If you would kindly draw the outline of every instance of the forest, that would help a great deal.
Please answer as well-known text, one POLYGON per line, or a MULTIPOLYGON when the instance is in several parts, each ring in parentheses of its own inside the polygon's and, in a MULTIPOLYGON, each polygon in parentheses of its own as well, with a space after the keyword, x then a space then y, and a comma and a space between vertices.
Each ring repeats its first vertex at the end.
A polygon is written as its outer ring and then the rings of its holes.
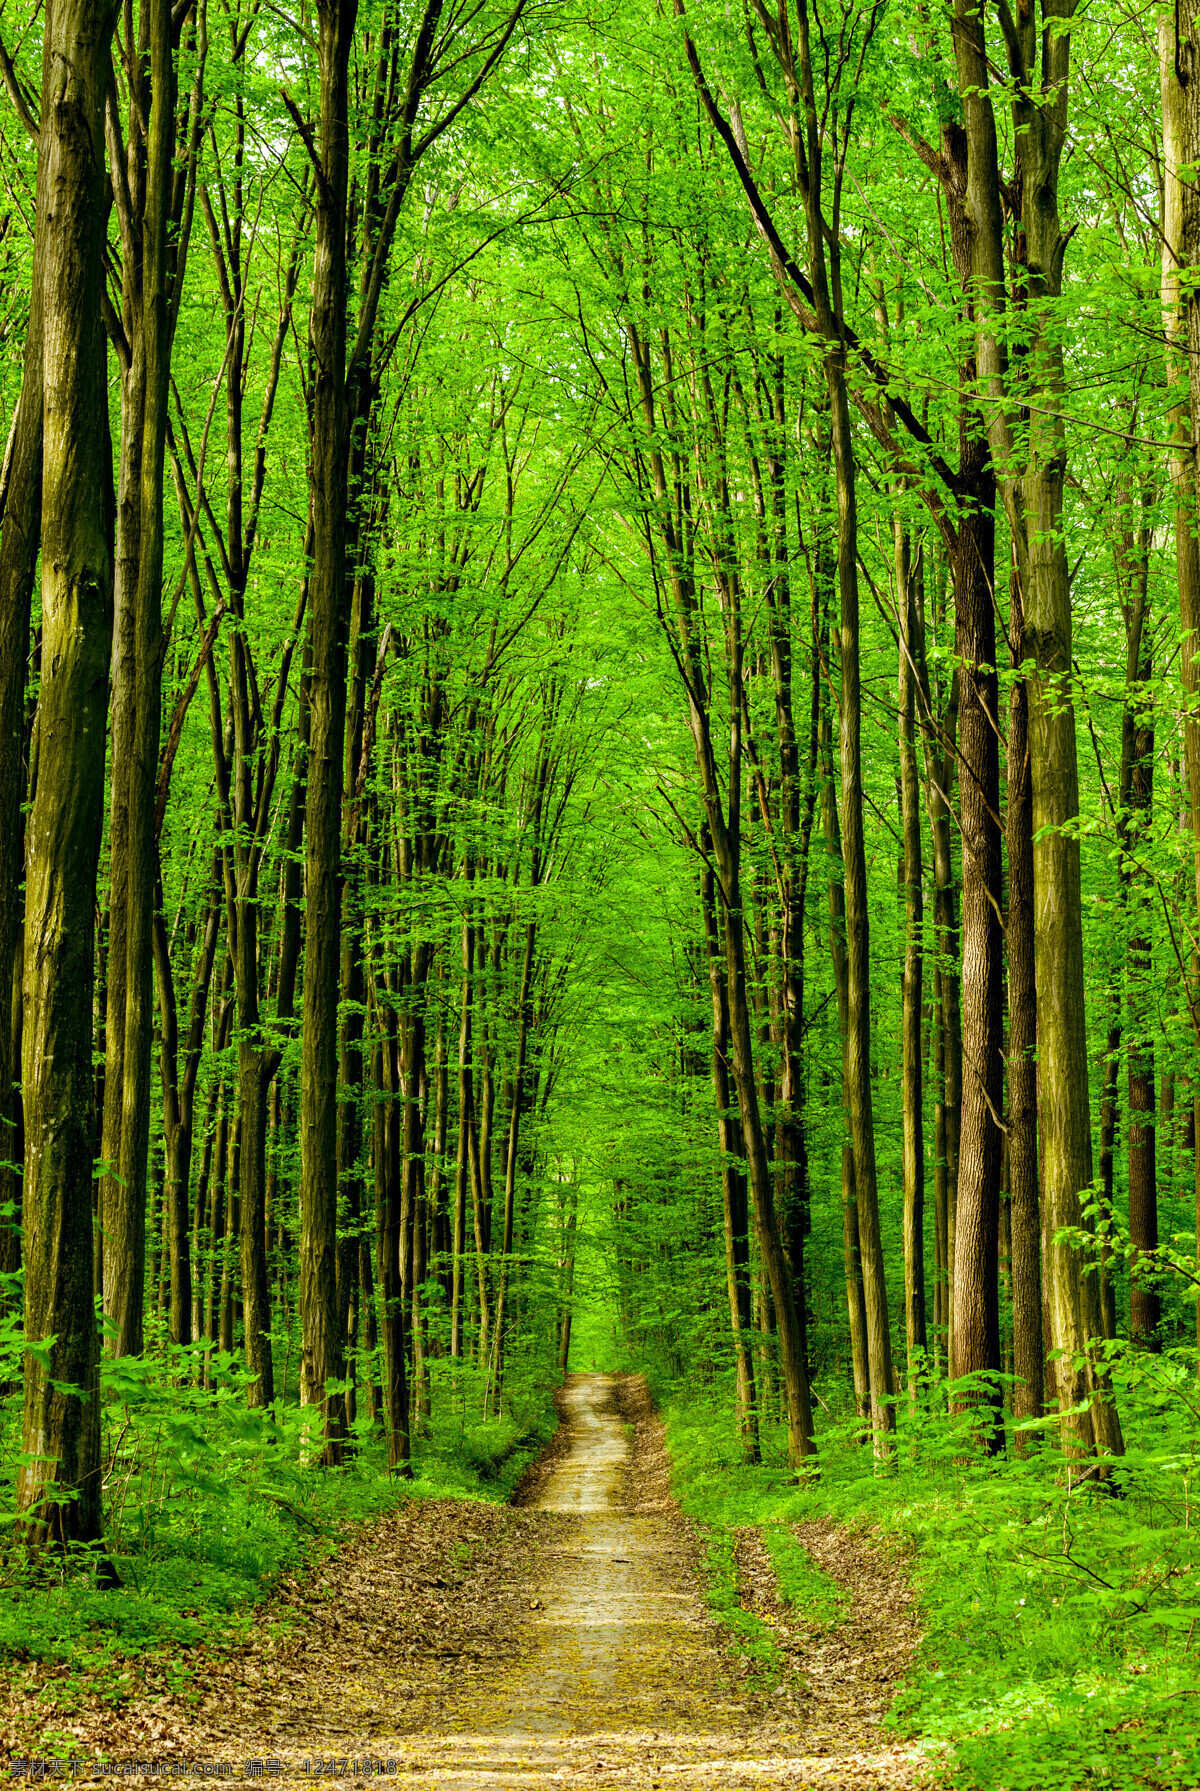
POLYGON ((792 1707, 783 1612, 835 1635, 849 1591, 813 1550, 811 1525, 872 1537, 863 1572, 911 1582, 922 1634, 879 1719, 917 1777, 821 1778, 820 1783, 1070 1788, 1199 1784, 1200 1145, 1200 5, 1062 0, 670 0, 0 0, 0 1750, 70 1763, 79 1708, 130 1709, 138 1673, 198 1685, 215 1631, 245 1637, 261 1602, 381 1513, 504 1501, 536 1465, 577 1375, 611 1376, 638 1462, 647 1430, 625 1382, 643 1377, 725 1652, 763 1699, 792 1707), (745 1537, 775 1590, 758 1597, 745 1537))

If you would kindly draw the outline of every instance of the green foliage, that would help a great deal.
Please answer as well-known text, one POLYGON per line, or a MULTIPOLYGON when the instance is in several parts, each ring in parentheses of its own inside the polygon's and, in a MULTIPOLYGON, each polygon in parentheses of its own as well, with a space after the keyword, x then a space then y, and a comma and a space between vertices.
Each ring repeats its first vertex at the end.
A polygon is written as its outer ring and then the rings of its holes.
POLYGON ((781 1430, 765 1425, 763 1463, 743 1464, 727 1402, 680 1391, 667 1400, 665 1414, 675 1490, 704 1535, 714 1609, 753 1661, 771 1659, 767 1627, 740 1608, 731 1551, 737 1528, 757 1525, 773 1560, 780 1596, 815 1622, 837 1622, 842 1606, 839 1589, 807 1559, 790 1526, 811 1519, 873 1524, 910 1542, 925 1635, 919 1658, 888 1720, 945 1753, 951 1783, 962 1791, 1073 1791, 1079 1786, 1192 1788, 1200 1778, 1200 1742, 1195 1715, 1200 1667, 1193 1645, 1200 1622, 1200 1546, 1196 1524, 1197 1471, 1200 1465, 1195 1351, 1176 1350, 1160 1355, 1114 1350, 1112 1368, 1130 1448, 1107 1482, 1087 1478, 1055 1448, 1053 1424, 1022 1432, 1026 1452, 987 1457, 970 1445, 970 1417, 952 1416, 946 1406, 968 1386, 936 1387, 915 1404, 899 1401, 896 1461, 884 1472, 847 1425, 828 1424, 820 1434, 820 1481, 788 1485, 781 1430))
MULTIPOLYGON (((154 1649, 187 1650, 219 1636, 234 1644, 252 1627, 254 1609, 284 1576, 335 1550, 344 1526, 368 1521, 400 1500, 426 1497, 504 1500, 557 1425, 546 1376, 513 1374, 502 1417, 481 1422, 482 1377, 477 1369, 434 1364, 435 1419, 418 1442, 410 1481, 388 1476, 382 1436, 366 1419, 359 1421, 345 1467, 315 1473, 310 1466, 315 1409, 278 1404, 268 1412, 245 1406, 245 1372, 228 1354, 211 1357, 208 1389, 189 1384, 186 1371, 204 1355, 200 1346, 171 1352, 169 1370, 153 1358, 106 1361, 103 1366, 107 1547, 122 1584, 113 1590, 96 1585, 95 1562, 85 1554, 53 1564, 27 1562, 14 1542, 0 1568, 0 1656, 65 1663, 92 1681, 119 1685, 112 1663, 154 1649)), ((19 1413, 9 1401, 0 1474, 5 1513, 12 1523, 19 1413)))
POLYGON ((510 1368, 506 1380, 505 1405, 499 1418, 481 1420, 484 1378, 477 1369, 445 1361, 434 1365, 435 1405, 427 1436, 417 1442, 414 1491, 505 1501, 558 1427, 552 1396, 555 1383, 544 1364, 510 1368))

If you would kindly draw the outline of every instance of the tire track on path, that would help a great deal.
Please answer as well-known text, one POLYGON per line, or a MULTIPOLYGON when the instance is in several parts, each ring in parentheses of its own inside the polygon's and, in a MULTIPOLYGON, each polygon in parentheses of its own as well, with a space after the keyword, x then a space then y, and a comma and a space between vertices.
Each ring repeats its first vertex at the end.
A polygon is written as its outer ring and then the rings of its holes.
POLYGON ((660 1497, 638 1513, 630 1510, 629 1446, 612 1376, 571 1376, 563 1395, 571 1447, 554 1462, 532 1501, 532 1509, 571 1520, 550 1545, 542 1569, 530 1648, 522 1659, 453 1708, 443 1734, 410 1739, 404 1749, 409 1780, 428 1791, 466 1791, 576 1784, 634 1788, 697 1787, 705 1791, 828 1786, 844 1791, 886 1791, 911 1783, 912 1749, 871 1746, 874 1736, 860 1735, 839 1751, 810 1752, 794 1722, 765 1720, 736 1684, 702 1604, 692 1542, 671 1501, 660 1497))

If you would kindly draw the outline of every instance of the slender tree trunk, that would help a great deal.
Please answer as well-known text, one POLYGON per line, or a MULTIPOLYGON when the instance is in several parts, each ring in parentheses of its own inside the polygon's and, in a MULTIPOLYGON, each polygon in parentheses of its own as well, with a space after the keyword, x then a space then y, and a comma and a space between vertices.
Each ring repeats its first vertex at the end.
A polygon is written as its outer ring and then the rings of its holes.
MULTIPOLYGON (((843 1223, 843 1268, 846 1287, 856 1411, 862 1426, 871 1426, 872 1410, 867 1335, 867 1317, 865 1301, 856 1192, 853 1147, 846 1141, 841 1151, 841 1192, 843 1223)), ((860 1440, 866 1441, 865 1431, 860 1440)))
POLYGON ((155 952, 161 1021, 161 1069, 164 1145, 166 1156, 166 1221, 170 1258, 170 1332, 173 1345, 188 1346, 193 1338, 193 1277, 189 1235, 189 1190, 193 1144, 195 1083, 200 1059, 208 997, 217 948, 219 909, 214 900, 206 917, 199 956, 192 983, 184 1065, 180 1069, 177 1007, 168 936, 161 913, 161 889, 155 913, 155 952))
POLYGON ((424 1292, 428 1271, 428 1200, 426 1190, 425 1158, 423 1154, 416 1167, 416 1186, 414 1213, 412 1279, 410 1302, 411 1350, 413 1367, 411 1404, 414 1420, 419 1421, 430 1416, 429 1374, 427 1367, 427 1330, 424 1307, 424 1292))
MULTIPOLYGON (((142 452, 145 427, 145 342, 141 305, 141 257, 127 250, 122 309, 131 359, 122 372, 114 586, 114 641, 111 708, 111 765, 109 816, 109 885, 106 989, 104 1094, 98 1203, 108 1277, 100 1275, 106 1315, 116 1325, 105 1345, 110 1354, 122 1353, 118 1344, 129 1341, 139 1321, 144 1245, 144 1213, 122 1188, 120 1173, 125 1076, 125 1029, 127 1000, 131 775, 137 730, 138 584, 142 452), (112 1307, 112 1284, 120 1283, 117 1308, 112 1307)), ((129 145, 139 185, 143 177, 137 138, 129 145)))
MULTIPOLYGON (((374 1164, 377 1229, 377 1276, 384 1334, 384 1399, 388 1436, 389 1467, 406 1475, 409 1456, 408 1396, 404 1330, 404 1309, 400 1273, 401 1199, 400 1178, 394 1171, 391 1131, 395 1129, 387 1108, 399 1099, 393 1038, 386 1036, 377 1043, 371 1056, 376 1095, 374 1119, 374 1164)), ((395 1026, 394 1013, 387 1020, 389 1030, 395 1026)))
POLYGON ((499 1405, 505 1345, 506 1301, 515 1266, 512 1259, 514 1234, 520 1128, 527 1096, 527 1066, 528 1035, 532 1016, 532 984, 536 945, 536 922, 530 921, 525 927, 518 1004, 518 1024, 511 1104, 505 1154, 505 1186, 503 1232, 500 1272, 496 1301, 494 1354, 495 1366, 495 1401, 499 1405))
MULTIPOLYGON (((789 1459, 794 1466, 815 1452, 807 1374, 790 1272, 781 1242, 755 1073, 745 951, 745 926, 741 882, 740 812, 742 683, 740 648, 731 622, 730 667, 731 706, 735 720, 731 729, 729 819, 725 824, 716 792, 710 784, 705 791, 705 805, 716 860, 723 911, 726 978, 732 1058, 760 1259, 767 1281, 778 1329, 779 1364, 787 1413, 789 1459)), ((697 754, 702 776, 707 776, 708 753, 697 741, 697 754)))
MULTIPOLYGON (((953 1357, 953 1328, 957 1192, 960 1154, 962 1058, 958 907, 951 839, 951 793, 953 788, 959 705, 958 674, 953 673, 937 734, 927 733, 925 753, 934 877, 934 926, 937 960, 939 1086, 941 1095, 940 1132, 936 1146, 935 1173, 940 1170, 940 1186, 935 1190, 944 1243, 942 1301, 947 1373, 953 1357)), ((931 709, 932 699, 923 658, 919 663, 931 709)))
MULTIPOLYGON (((1129 1021, 1128 1034, 1129 1159, 1128 1174, 1130 1261, 1130 1335, 1134 1341, 1157 1349, 1161 1309, 1157 1288, 1140 1273, 1140 1258, 1158 1248, 1156 1085, 1154 1039, 1156 990, 1153 975, 1152 945, 1149 931, 1150 873, 1139 870, 1131 877, 1131 933, 1128 950, 1129 1021)), ((1142 627, 1137 681, 1133 693, 1134 712, 1128 832, 1130 850, 1139 857, 1144 853, 1152 816, 1155 737, 1149 682, 1153 675, 1149 628, 1142 627)))
POLYGON ((221 1253, 221 1266, 218 1321, 218 1342, 221 1353, 233 1356, 235 1343, 235 1311, 237 1304, 238 1262, 238 1244, 241 1233, 241 1200, 242 1130, 239 1117, 234 1113, 229 1122, 228 1176, 221 1253))
MULTIPOLYGON (((1024 678, 1015 678, 1011 686, 1008 721, 1008 806, 1006 820, 1009 881, 1007 931, 1009 1042, 1008 1066, 1009 1106, 1008 1166, 1010 1191, 1013 1298, 1014 1417, 1017 1422, 1041 1417, 1045 1396, 1041 1269, 1041 1221, 1038 1170, 1033 888, 1032 827, 1032 794, 1028 739, 1028 690, 1024 678)), ((1014 669, 1025 662, 1023 613, 1019 581, 1013 578, 1010 611, 1010 658, 1014 669)))
POLYGON ((747 997, 744 937, 737 878, 725 864, 722 880, 738 907, 725 910, 725 953, 732 1059, 748 1167, 760 1259, 766 1275, 777 1322, 780 1368, 787 1411, 790 1459, 793 1466, 815 1453, 806 1365, 803 1359, 792 1285, 776 1219, 771 1178, 754 1075, 750 1017, 747 997))
POLYGON ((560 1324, 558 1344, 558 1364, 560 1376, 565 1379, 569 1369, 578 1214, 578 1185, 573 1181, 566 1194, 566 1214, 563 1237, 563 1253, 560 1286, 560 1324))
MULTIPOLYGON (((1001 1371, 998 1272, 999 1216, 1004 1058, 1001 851, 999 804, 999 700, 994 619, 994 490, 986 443, 966 413, 959 473, 972 496, 960 516, 954 570, 955 652, 959 667, 960 814, 962 835, 962 1055, 964 1063, 955 1220, 952 1377, 1001 1371)), ((999 1411, 1003 1400, 999 1381, 969 1401, 999 1411)), ((993 1429, 989 1444, 1000 1447, 1003 1433, 993 1429)))
MULTIPOLYGON (((40 541, 43 457, 43 287, 48 231, 36 230, 21 388, 13 429, 9 474, 0 517, 0 1211, 9 1210, 9 1218, 0 1217, 0 1269, 12 1273, 20 1267, 21 1164, 23 1159, 23 1122, 21 1110, 19 1009, 23 979, 23 909, 21 887, 25 879, 25 827, 21 808, 27 792, 25 717, 32 593, 40 541)), ((38 152, 37 218, 42 219, 48 134, 43 130, 38 152)), ((40 115, 47 117, 50 35, 47 26, 40 115)))
POLYGON ((217 1344, 220 1324, 221 1271, 228 1225, 228 1214, 229 1092, 223 1081, 220 1087, 217 1121, 214 1143, 208 1224, 208 1239, 204 1335, 208 1344, 204 1364, 205 1384, 211 1386, 211 1362, 213 1347, 217 1344))
POLYGON ((949 1340, 949 1294, 947 1212, 947 1165, 943 1003, 941 993, 941 968, 935 963, 933 973, 934 993, 931 1011, 931 1033, 932 1079, 934 1087, 933 1200, 933 1216, 935 1267, 933 1349, 938 1375, 945 1369, 949 1340))
POLYGON ((346 384, 346 213, 349 165, 348 68, 358 0, 318 0, 321 109, 319 145, 322 175, 318 190, 311 333, 315 365, 312 440, 312 497, 315 545, 310 594, 312 642, 311 723, 306 812, 306 937, 301 1095, 301 1243, 302 1401, 324 1407, 327 1462, 336 1463, 342 1454, 343 1411, 339 1395, 326 1396, 326 1383, 342 1379, 343 1345, 337 1322, 336 1250, 337 1246, 337 1019, 339 952, 341 808, 346 696, 346 546, 348 415, 346 384))
POLYGON ((871 1077, 870 954, 866 864, 862 809, 861 716, 857 558, 856 481, 843 351, 831 348, 825 357, 832 417, 832 437, 838 492, 838 586, 841 606, 838 639, 841 675, 840 750, 846 930, 847 990, 845 1061, 847 1102, 854 1155, 856 1202, 866 1310, 868 1362, 877 1451, 886 1454, 896 1421, 892 1395, 891 1341, 877 1190, 871 1077))
MULTIPOLYGON (((449 1101, 445 998, 445 979, 442 956, 439 952, 438 988, 434 1078, 434 1135, 431 1184, 428 1191, 429 1250, 425 1268, 426 1279, 431 1287, 444 1286, 443 1264, 448 1251, 446 1201, 448 1182, 446 1159, 449 1101)), ((445 1347, 440 1320, 434 1329, 430 1327, 424 1304, 421 1305, 421 1325, 424 1355, 441 1356, 445 1347)), ((429 1378, 426 1374, 423 1388, 418 1390, 417 1411, 419 1418, 429 1418, 431 1409, 429 1378)))
POLYGON ((239 1153, 241 1270, 246 1366, 252 1379, 247 1390, 250 1406, 268 1407, 275 1398, 273 1351, 271 1341, 272 1320, 266 1222, 266 1097, 261 1050, 244 1044, 239 1049, 239 1153))
POLYGON ((416 1333, 420 1326, 420 1295, 417 1275, 419 1250, 417 1232, 424 1200, 425 1132, 421 1093, 425 1077, 428 980, 432 948, 427 940, 417 940, 412 949, 412 974, 409 982, 408 1009, 401 1028, 403 1100, 401 1124, 402 1186, 401 1217, 402 1257, 401 1284, 414 1317, 411 1341, 414 1392, 425 1380, 424 1358, 418 1355, 416 1333))
POLYGON ((193 1206, 192 1313, 191 1333, 193 1341, 198 1341, 205 1335, 204 1318, 205 1312, 203 1292, 206 1255, 204 1237, 209 1207, 208 1201, 215 1134, 215 1121, 218 1084, 214 1081, 205 1122, 203 1146, 193 1206))
POLYGON ((91 1173, 96 880, 103 810, 105 720, 112 621, 111 484, 107 467, 105 354, 101 323, 104 149, 102 121, 115 9, 104 0, 54 0, 46 15, 46 75, 36 236, 44 246, 34 262, 43 269, 43 485, 41 538, 43 650, 38 781, 28 835, 23 1060, 24 1101, 25 1331, 30 1342, 47 1343, 47 1357, 26 1353, 22 1463, 16 1492, 28 1543, 97 1542, 101 1534, 98 1356, 92 1285, 91 1173))
MULTIPOLYGON (((1181 668, 1189 703, 1184 726, 1185 760, 1193 844, 1194 900, 1200 913, 1200 544, 1197 539, 1197 486, 1196 445, 1200 438, 1200 309, 1195 292, 1182 279, 1183 270, 1200 259, 1200 200, 1194 180, 1183 173, 1200 157, 1200 57, 1196 54, 1197 0, 1181 0, 1176 14, 1164 13, 1158 25, 1163 147, 1163 206, 1161 280, 1169 427, 1178 446, 1167 458, 1174 515, 1177 594, 1182 637, 1181 668)), ((1200 1032, 1200 956, 1193 956, 1190 1002, 1193 1029, 1200 1032)), ((1200 1150, 1193 1156, 1196 1229, 1200 1236, 1200 1150)), ((1200 1092, 1196 1097, 1196 1136, 1200 1140, 1200 1092)), ((1200 1302, 1196 1309, 1196 1338, 1200 1346, 1200 1302)))
POLYGON ((258 872, 252 780, 255 748, 248 658, 240 630, 235 629, 231 641, 231 707, 234 730, 231 799, 234 834, 225 852, 227 930, 231 944, 238 1011, 237 1073, 240 1199, 238 1217, 244 1320, 246 1365, 251 1378, 247 1391, 250 1406, 267 1407, 274 1400, 274 1366, 270 1333, 272 1328, 266 1228, 266 1164, 267 1078, 260 1007, 258 872))
MULTIPOLYGON (((374 579, 369 565, 363 565, 354 581, 351 619, 350 668, 345 736, 344 788, 346 795, 341 819, 340 1000, 338 1020, 338 1080, 341 1097, 338 1103, 336 1133, 337 1184, 343 1215, 336 1259, 339 1329, 345 1330, 353 1291, 359 1283, 361 1199, 359 1176, 361 1145, 358 1092, 363 1080, 363 1012, 365 1000, 362 881, 356 853, 363 834, 362 805, 356 794, 363 749, 368 665, 375 637, 374 579)), ((353 449, 352 481, 362 486, 368 420, 362 418, 353 449)))
POLYGON ((716 1098, 721 1164, 727 1290, 735 1359, 738 1423, 743 1460, 755 1464, 760 1458, 752 1337, 752 1290, 750 1272, 746 1182, 741 1166, 742 1142, 736 1116, 731 1106, 728 1065, 730 1044, 727 990, 719 934, 714 877, 706 866, 703 890, 704 919, 713 1015, 713 1085, 716 1098))
POLYGON ((167 301, 167 226, 173 172, 175 101, 170 0, 152 0, 149 57, 153 98, 149 117, 140 301, 144 372, 137 498, 140 509, 134 631, 135 712, 132 745, 128 776, 124 1037, 121 1087, 120 1180, 105 1206, 105 1227, 119 1272, 110 1272, 105 1290, 105 1314, 118 1325, 109 1345, 117 1355, 139 1355, 143 1347, 143 1289, 153 1027, 152 986, 154 903, 157 880, 154 821, 160 730, 162 655, 163 484, 171 338, 167 301))
MULTIPOLYGON (((819 743, 820 803, 826 854, 829 867, 828 906, 831 959, 843 1050, 842 1089, 845 1106, 845 1044, 848 1019, 848 990, 845 936, 845 891, 841 872, 842 855, 832 757, 832 736, 828 698, 822 697, 819 743)), ((861 1259, 859 1225, 852 1143, 846 1138, 841 1148, 841 1192, 843 1223, 843 1254, 856 1407, 860 1420, 870 1424, 872 1417, 870 1376, 867 1347, 867 1323, 861 1259)))
MULTIPOLYGON (((453 1255, 450 1343, 450 1358, 457 1360, 464 1356, 464 1315, 466 1250, 466 1206, 473 1104, 472 1045, 472 1019, 474 931, 469 914, 464 914, 462 936, 462 960, 458 1106, 459 1118, 452 1247, 453 1255)), ((467 880, 470 884, 470 867, 468 863, 467 880)))
POLYGON ((914 1395, 928 1345, 926 1313, 924 1244, 925 1168, 924 1162, 922 1054, 923 908, 920 794, 914 737, 916 680, 913 646, 917 631, 915 584, 920 570, 912 565, 909 537, 897 520, 895 527, 896 585, 901 635, 899 670, 899 746, 905 916, 905 948, 902 990, 902 1165, 904 1212, 905 1311, 909 1388, 914 1395))
MULTIPOLYGON (((494 1087, 484 1025, 485 1014, 481 1014, 481 1024, 475 1032, 482 1046, 478 1066, 478 1117, 474 1096, 468 1108, 467 1143, 471 1183, 473 1228, 479 1314, 477 1353, 480 1364, 485 1362, 491 1336, 491 1315, 488 1280, 491 1207, 490 1195, 491 1117, 494 1099, 494 1087)), ((487 948, 481 937, 479 949, 481 968, 486 965, 487 948)))

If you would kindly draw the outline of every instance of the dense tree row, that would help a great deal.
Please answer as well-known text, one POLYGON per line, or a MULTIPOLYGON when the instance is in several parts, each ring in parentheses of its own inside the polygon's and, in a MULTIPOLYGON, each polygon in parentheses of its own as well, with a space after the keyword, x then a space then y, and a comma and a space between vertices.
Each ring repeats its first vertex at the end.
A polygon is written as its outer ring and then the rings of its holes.
POLYGON ((4 23, 3 252, 25 306, 2 320, 7 439, 0 503, 0 1088, 12 1089, 2 1186, 6 1287, 23 1290, 26 1345, 20 1507, 32 1542, 101 1537, 99 1360, 174 1345, 166 1373, 203 1375, 215 1349, 240 1356, 252 1405, 296 1398, 319 1414, 319 1457, 336 1464, 364 1410, 402 1468, 443 1360, 474 1363, 495 1410, 514 1350, 568 1360, 577 1242, 604 1204, 617 1303, 631 1339, 681 1347, 661 1278, 694 1277, 688 1364, 729 1375, 744 1451, 778 1409, 794 1464, 815 1453, 812 1383, 844 1358, 858 1413, 887 1459, 901 1390, 949 1378, 953 1403, 1031 1421, 1055 1407, 1078 1454, 1121 1452, 1106 1340, 1156 1347, 1182 1320, 1166 1239, 1195 1234, 1200 854, 1196 495, 1200 114, 1194 12, 1096 22, 1066 0, 930 14, 860 6, 567 15, 545 0, 477 6, 329 0, 290 16, 239 0, 57 0, 4 23))

